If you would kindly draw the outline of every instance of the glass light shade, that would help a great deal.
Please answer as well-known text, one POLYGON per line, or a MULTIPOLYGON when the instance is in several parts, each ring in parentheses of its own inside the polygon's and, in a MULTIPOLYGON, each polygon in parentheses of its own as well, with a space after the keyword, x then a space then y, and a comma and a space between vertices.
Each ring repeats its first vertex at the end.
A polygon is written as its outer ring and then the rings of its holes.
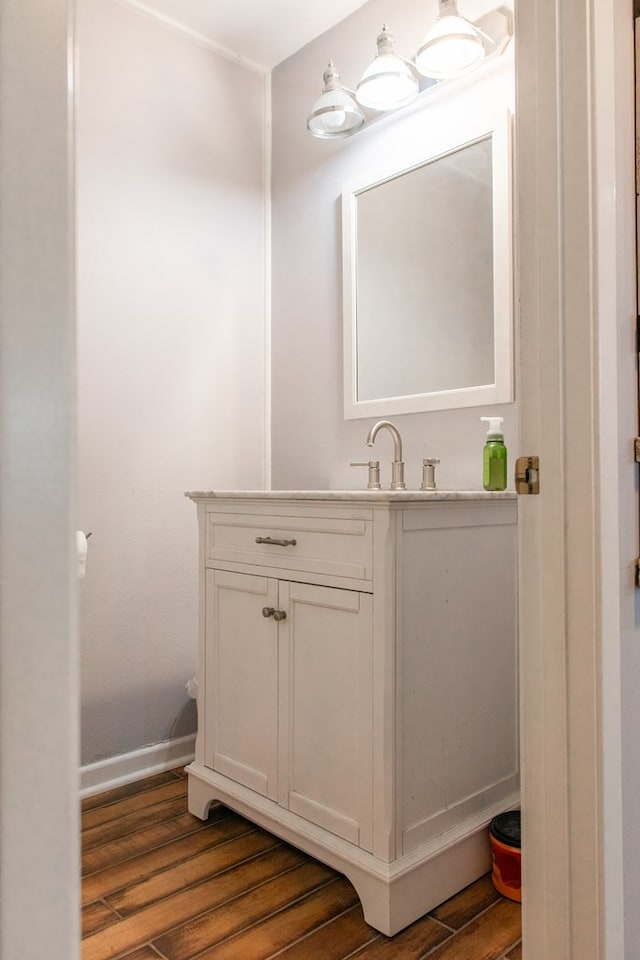
POLYGON ((385 24, 377 40, 377 56, 364 72, 356 90, 356 99, 362 106, 379 111, 396 109, 412 102, 418 94, 419 84, 411 69, 404 60, 395 53, 393 36, 389 33, 385 24))
POLYGON ((435 79, 446 79, 462 75, 477 66, 485 55, 485 47, 481 36, 471 23, 458 15, 454 4, 447 4, 446 10, 441 13, 436 22, 427 35, 415 58, 416 67, 422 75, 435 79))
POLYGON ((339 82, 340 78, 336 71, 331 61, 324 75, 324 85, 322 94, 313 107, 312 111, 307 120, 307 128, 312 135, 319 138, 330 138, 345 137, 355 132, 364 122, 364 115, 348 91, 339 82))

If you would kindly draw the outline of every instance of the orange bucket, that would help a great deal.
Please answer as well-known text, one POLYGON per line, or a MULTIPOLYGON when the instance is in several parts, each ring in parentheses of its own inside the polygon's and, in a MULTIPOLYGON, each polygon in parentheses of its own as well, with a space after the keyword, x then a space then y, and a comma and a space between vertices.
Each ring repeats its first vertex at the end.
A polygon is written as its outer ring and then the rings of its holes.
POLYGON ((492 882, 497 891, 504 896, 514 901, 521 902, 521 819, 520 810, 506 812, 495 817, 491 822, 489 830, 493 864, 492 875, 492 882))

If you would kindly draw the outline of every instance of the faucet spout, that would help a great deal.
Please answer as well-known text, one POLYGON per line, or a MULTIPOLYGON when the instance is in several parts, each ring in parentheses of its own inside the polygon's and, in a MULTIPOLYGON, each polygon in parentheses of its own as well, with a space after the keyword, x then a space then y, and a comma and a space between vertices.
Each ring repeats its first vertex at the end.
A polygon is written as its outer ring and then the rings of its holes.
POLYGON ((377 434, 381 428, 386 428, 390 432, 393 438, 394 446, 394 461, 402 461, 402 442, 398 429, 389 421, 385 420, 381 420, 374 425, 369 432, 366 443, 368 447, 373 447, 377 434))
POLYGON ((399 431, 390 421, 382 420, 376 423, 370 430, 366 442, 366 446, 373 447, 377 434, 381 429, 385 429, 389 431, 393 439, 394 447, 394 459, 392 465, 392 478, 391 489, 406 489, 406 485, 404 481, 404 464, 402 461, 402 442, 399 431))

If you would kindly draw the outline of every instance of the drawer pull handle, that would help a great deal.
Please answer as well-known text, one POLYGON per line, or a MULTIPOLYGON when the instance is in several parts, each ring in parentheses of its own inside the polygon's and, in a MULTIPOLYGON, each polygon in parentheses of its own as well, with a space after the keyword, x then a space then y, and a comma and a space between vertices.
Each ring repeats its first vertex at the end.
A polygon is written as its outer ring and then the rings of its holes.
POLYGON ((268 618, 272 617, 276 621, 281 621, 286 619, 286 611, 275 610, 275 608, 269 607, 262 607, 262 613, 263 617, 268 618))
POLYGON ((286 540, 288 539, 276 539, 269 537, 256 537, 256 544, 263 544, 283 546, 288 546, 290 545, 295 546, 297 542, 296 539, 286 540))

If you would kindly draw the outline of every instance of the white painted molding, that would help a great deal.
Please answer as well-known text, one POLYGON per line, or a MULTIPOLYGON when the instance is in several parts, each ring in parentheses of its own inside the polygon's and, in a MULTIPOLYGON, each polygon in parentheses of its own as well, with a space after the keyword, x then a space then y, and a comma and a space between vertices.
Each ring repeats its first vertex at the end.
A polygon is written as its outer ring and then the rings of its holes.
POLYGON ((263 487, 269 491, 272 487, 272 383, 271 379, 272 357, 272 217, 272 92, 271 73, 263 78, 264 90, 264 180, 265 195, 264 220, 264 358, 263 362, 264 380, 263 402, 264 411, 263 487))
POLYGON ((119 3, 158 22, 189 39, 210 49, 227 59, 237 63, 248 69, 260 74, 269 74, 270 70, 264 66, 247 58, 215 41, 206 35, 191 29, 182 23, 158 12, 138 0, 115 0, 119 3))
POLYGON ((0 663, 0 955, 7 960, 76 960, 80 957, 79 812, 76 800, 79 729, 79 661, 76 559, 76 442, 74 186, 74 64, 72 0, 32 0, 28 3, 1 3, 0 108, 0 523, 0 663), (45 814, 34 812, 41 803, 45 814))
POLYGON ((520 270, 520 452, 538 452, 546 477, 539 497, 523 497, 519 503, 521 699, 523 772, 523 826, 528 853, 523 860, 523 943, 526 958, 564 960, 620 960, 639 956, 630 939, 635 933, 638 898, 628 897, 623 914, 623 855, 637 874, 636 830, 624 832, 623 779, 621 682, 634 640, 636 600, 629 580, 632 553, 620 555, 623 531, 633 526, 618 501, 632 503, 632 478, 628 451, 636 416, 631 398, 635 373, 632 357, 634 307, 633 222, 632 10, 623 0, 542 0, 518 5, 517 91, 520 270), (620 633, 623 608, 631 629, 623 641, 620 633), (629 390, 618 394, 623 363, 629 390))
POLYGON ((118 786, 137 781, 151 775, 190 763, 195 757, 195 734, 165 741, 124 754, 83 766, 80 770, 80 797, 90 796, 118 786))

